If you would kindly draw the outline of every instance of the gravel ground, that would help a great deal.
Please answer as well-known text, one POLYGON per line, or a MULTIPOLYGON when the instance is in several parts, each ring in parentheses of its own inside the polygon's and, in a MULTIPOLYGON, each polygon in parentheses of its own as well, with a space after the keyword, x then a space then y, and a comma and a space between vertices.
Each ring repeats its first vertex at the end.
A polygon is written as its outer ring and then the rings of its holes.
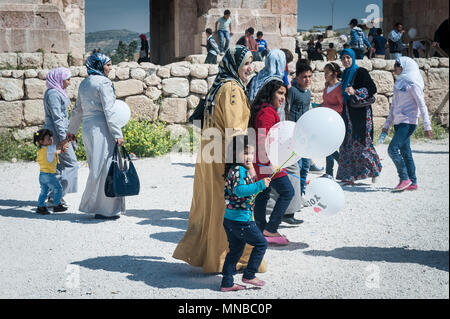
MULTIPOLYGON (((337 215, 331 217, 317 216, 311 208, 305 208, 295 216, 305 220, 298 228, 283 223, 279 230, 291 240, 291 244, 282 248, 269 248, 265 256, 269 271, 258 276, 268 284, 263 288, 225 294, 218 291, 222 276, 215 274, 204 274, 199 270, 171 257, 174 249, 186 230, 192 193, 194 165, 173 161, 169 157, 137 160, 135 164, 141 179, 141 194, 127 199, 127 214, 116 221, 99 221, 77 211, 89 170, 84 165, 79 172, 80 193, 66 196, 70 208, 67 212, 42 216, 34 213, 39 191, 37 163, 0 163, 1 196, 0 205, 0 298, 279 298, 449 298, 449 145, 447 140, 413 143, 413 153, 416 163, 420 189, 414 192, 392 193, 391 189, 398 183, 395 167, 387 154, 387 145, 377 146, 384 168, 377 184, 371 184, 369 180, 360 182, 355 187, 345 187, 346 207, 337 215)), ((239 283, 241 274, 234 277, 239 283)))

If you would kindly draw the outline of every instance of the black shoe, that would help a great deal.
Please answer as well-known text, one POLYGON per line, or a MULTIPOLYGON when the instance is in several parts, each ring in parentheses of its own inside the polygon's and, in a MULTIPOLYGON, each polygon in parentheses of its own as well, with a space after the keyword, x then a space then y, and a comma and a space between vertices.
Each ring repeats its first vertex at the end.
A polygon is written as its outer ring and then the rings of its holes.
POLYGON ((116 220, 120 218, 120 216, 118 215, 110 216, 106 216, 98 214, 95 214, 94 218, 96 219, 109 220, 116 220))
POLYGON ((290 217, 283 217, 282 220, 283 222, 294 225, 302 224, 305 221, 298 219, 294 218, 293 216, 288 216, 290 217))
POLYGON ((67 210, 67 207, 63 206, 64 205, 60 203, 59 205, 55 206, 54 205, 53 212, 62 212, 67 210))
POLYGON ((37 212, 39 214, 45 215, 50 214, 47 208, 45 207, 37 207, 36 213, 37 212))
POLYGON ((313 164, 312 166, 311 164, 309 171, 313 173, 318 173, 323 172, 324 168, 323 167, 319 167, 315 164, 313 164))

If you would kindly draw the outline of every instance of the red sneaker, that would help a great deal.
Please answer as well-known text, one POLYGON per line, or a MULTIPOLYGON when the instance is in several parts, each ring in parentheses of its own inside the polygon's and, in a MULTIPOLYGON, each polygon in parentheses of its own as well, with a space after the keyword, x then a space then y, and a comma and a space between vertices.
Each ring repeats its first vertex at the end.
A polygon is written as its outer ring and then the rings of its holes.
POLYGON ((289 244, 289 240, 284 236, 270 237, 272 236, 265 236, 266 241, 267 239, 268 244, 284 245, 288 245, 289 244))
POLYGON ((402 181, 395 187, 393 191, 395 192, 399 192, 403 191, 408 188, 408 187, 412 185, 412 184, 411 180, 407 179, 409 180, 402 181))
POLYGON ((418 189, 418 185, 416 184, 411 184, 410 186, 405 189, 406 190, 417 190, 418 189))

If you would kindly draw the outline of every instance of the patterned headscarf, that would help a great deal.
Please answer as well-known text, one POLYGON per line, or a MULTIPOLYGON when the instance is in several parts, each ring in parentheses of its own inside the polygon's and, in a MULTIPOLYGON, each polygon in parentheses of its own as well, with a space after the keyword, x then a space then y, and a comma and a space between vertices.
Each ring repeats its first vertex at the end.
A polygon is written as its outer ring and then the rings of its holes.
POLYGON ((48 89, 56 89, 66 97, 69 97, 67 92, 63 85, 63 81, 68 79, 72 76, 70 70, 64 67, 59 67, 54 69, 53 69, 47 74, 46 79, 46 85, 48 89))
POLYGON ((340 55, 341 59, 345 55, 349 55, 352 59, 352 65, 348 68, 345 69, 342 76, 342 89, 343 101, 346 102, 350 97, 350 95, 345 92, 346 89, 349 85, 353 79, 357 69, 358 69, 358 65, 357 67, 356 62, 355 54, 354 50, 349 48, 349 49, 342 50, 340 55))
POLYGON ((103 67, 106 64, 111 60, 110 57, 106 56, 105 54, 99 53, 95 53, 87 58, 85 64, 87 68, 87 73, 90 75, 100 75, 105 76, 103 67))
POLYGON ((239 71, 245 64, 252 55, 251 51, 245 46, 237 45, 234 49, 228 48, 219 66, 219 72, 213 84, 206 97, 205 106, 205 110, 208 116, 213 117, 215 98, 221 86, 225 83, 229 81, 235 81, 244 91, 247 94, 245 85, 242 81, 239 76, 239 71))
POLYGON ((249 101, 253 103, 253 101, 260 90, 264 85, 272 80, 278 80, 283 78, 286 67, 286 56, 284 52, 278 49, 270 51, 266 58, 265 62, 265 66, 251 81, 249 89, 249 101))

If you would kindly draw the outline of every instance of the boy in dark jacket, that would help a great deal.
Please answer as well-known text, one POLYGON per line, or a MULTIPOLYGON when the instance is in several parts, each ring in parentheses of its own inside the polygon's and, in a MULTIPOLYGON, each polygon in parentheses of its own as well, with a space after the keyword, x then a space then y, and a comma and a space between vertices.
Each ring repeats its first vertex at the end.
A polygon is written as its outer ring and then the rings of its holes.
MULTIPOLYGON (((208 28, 204 31, 206 32, 207 40, 206 49, 207 47, 207 56, 205 62, 205 64, 217 64, 217 56, 219 53, 219 48, 212 34, 213 34, 212 29, 208 28)), ((201 46, 205 47, 205 44, 201 46)))
MULTIPOLYGON (((309 110, 311 101, 311 92, 308 88, 312 82, 312 68, 308 64, 302 63, 298 63, 296 66, 296 78, 292 81, 292 85, 288 91, 288 100, 290 107, 290 115, 289 120, 297 122, 300 117, 309 110)), ((306 181, 310 166, 310 160, 306 158, 301 158, 298 163, 300 170, 300 188, 302 196, 305 193, 306 181)))

